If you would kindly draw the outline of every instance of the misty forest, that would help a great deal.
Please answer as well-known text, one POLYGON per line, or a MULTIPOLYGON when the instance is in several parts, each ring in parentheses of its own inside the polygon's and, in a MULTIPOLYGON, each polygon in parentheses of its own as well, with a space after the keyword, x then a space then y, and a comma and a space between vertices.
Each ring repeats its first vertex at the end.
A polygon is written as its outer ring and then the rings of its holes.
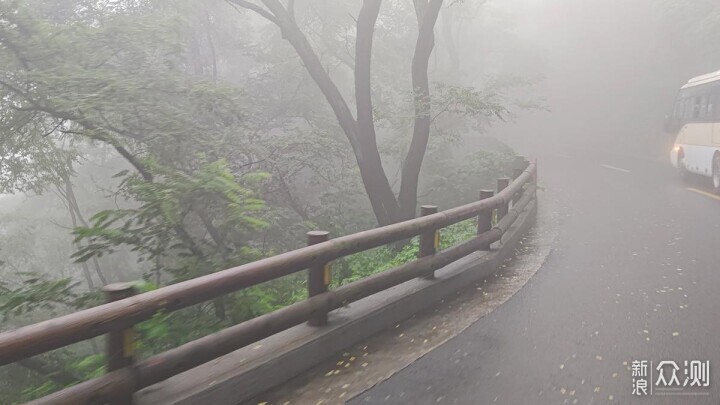
MULTIPOLYGON (((559 0, 261 0, 0 0, 0 332, 104 303, 102 286, 132 280, 144 292, 305 246, 307 231, 325 230, 335 237, 415 218, 422 203, 449 208, 477 200, 479 190, 494 187, 497 178, 510 175, 514 158, 531 144, 580 143, 611 149, 620 142, 648 153, 663 153, 670 140, 662 135, 662 121, 679 86, 690 76, 720 68, 720 11, 714 0, 592 1, 559 0)), ((159 314, 137 326, 139 357, 155 354, 307 298, 307 278, 299 273, 168 314, 159 314)), ((100 337, 0 368, 0 404, 24 402, 105 373, 103 341, 100 337)), ((419 241, 414 240, 353 255, 333 263, 333 285, 342 285, 416 258, 419 241)), ((474 222, 462 222, 444 231, 441 243, 448 246, 475 234, 474 222)))

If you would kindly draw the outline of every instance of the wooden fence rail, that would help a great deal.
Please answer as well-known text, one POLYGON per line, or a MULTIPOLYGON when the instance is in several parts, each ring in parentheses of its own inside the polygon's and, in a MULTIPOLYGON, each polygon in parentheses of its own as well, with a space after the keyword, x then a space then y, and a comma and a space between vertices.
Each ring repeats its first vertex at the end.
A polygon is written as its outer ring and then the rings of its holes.
POLYGON ((106 304, 0 334, 0 366, 105 334, 109 336, 109 365, 107 374, 54 393, 33 402, 39 404, 129 403, 134 392, 306 321, 315 326, 324 325, 329 312, 345 305, 417 277, 431 278, 436 270, 478 250, 487 249, 491 243, 500 239, 536 195, 536 163, 525 163, 526 169, 514 171, 514 181, 498 180, 498 194, 481 190, 479 201, 437 213, 431 208, 426 209, 423 216, 403 222, 324 241, 327 233, 315 232, 309 235, 309 246, 285 253, 134 296, 121 286, 126 298, 117 299, 117 293, 108 292, 109 300, 106 304), (252 319, 138 362, 132 360, 133 342, 132 327, 157 313, 174 311, 306 269, 312 284, 309 298, 278 310, 252 319), (417 260, 329 291, 330 261, 419 235, 423 238, 421 251, 417 260), (478 237, 436 253, 437 244, 431 240, 439 229, 474 217, 478 219, 478 237), (491 225, 493 209, 497 212, 497 224, 491 225))

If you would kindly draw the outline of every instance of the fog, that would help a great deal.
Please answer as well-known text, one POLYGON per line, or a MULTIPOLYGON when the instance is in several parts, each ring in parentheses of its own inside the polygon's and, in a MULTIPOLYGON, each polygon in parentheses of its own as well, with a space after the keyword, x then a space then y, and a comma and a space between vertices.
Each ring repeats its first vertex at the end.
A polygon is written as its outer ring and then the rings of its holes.
POLYGON ((526 2, 504 2, 502 8, 517 13, 518 32, 536 53, 532 59, 520 58, 517 64, 539 70, 543 77, 539 92, 547 98, 553 114, 541 114, 519 119, 519 127, 510 126, 508 131, 534 133, 542 127, 542 136, 532 137, 541 143, 551 137, 591 149, 595 147, 621 149, 630 153, 648 154, 658 157, 668 149, 662 126, 662 119, 671 109, 676 92, 689 78, 716 70, 720 62, 717 48, 710 46, 717 31, 710 28, 714 17, 706 12, 718 8, 713 2, 699 1, 684 5, 653 1, 530 1, 526 2))
MULTIPOLYGON (((514 175, 519 155, 539 164, 539 219, 518 256, 536 264, 522 284, 497 288, 499 311, 511 304, 512 313, 498 316, 500 333, 515 336, 518 323, 532 320, 561 329, 585 328, 585 322, 611 336, 602 344, 628 355, 690 354, 716 343, 712 315, 698 315, 696 344, 685 340, 674 353, 661 338, 655 351, 617 345, 634 337, 615 333, 621 319, 639 319, 639 330, 676 328, 679 314, 651 320, 651 306, 678 307, 676 301, 621 303, 596 291, 640 297, 677 280, 659 271, 690 268, 692 280, 720 281, 710 271, 720 258, 708 240, 715 240, 720 173, 719 91, 712 80, 679 94, 688 79, 720 70, 720 3, 716 0, 235 0, 29 1, 0 1, 0 333, 100 305, 105 285, 133 281, 138 292, 151 291, 304 247, 308 231, 328 231, 333 238, 414 219, 424 204, 438 206, 441 211, 476 201, 480 189, 496 189, 498 178, 514 175), (562 294, 547 285, 570 289, 562 307, 578 307, 584 320, 545 318, 528 308, 549 309, 562 294), (675 99, 693 104, 678 116, 675 99)), ((298 272, 168 314, 161 313, 139 325, 138 357, 146 358, 306 299, 309 286, 304 272, 298 272)), ((0 403, 24 403, 104 373, 102 336, 84 342, 0 367, 0 403)), ((334 260, 331 290, 396 267, 421 255, 417 237, 334 260)), ((531 403, 529 391, 513 390, 507 380, 489 388, 489 371, 470 367, 477 382, 436 395, 460 403, 487 403, 508 393, 506 403, 531 403)), ((574 339, 540 326, 541 335, 580 353, 594 329, 574 339)), ((442 230, 443 244, 473 238, 478 228, 470 221, 442 230)), ((373 388, 376 395, 419 390, 400 376, 373 388)), ((455 335, 475 342, 490 334, 481 316, 455 335)), ((717 307, 717 299, 706 290, 696 291, 697 305, 717 307)), ((533 390, 549 383, 539 372, 525 371, 533 390)), ((532 360, 558 368, 552 347, 532 360)), ((507 345, 531 357, 530 343, 511 340, 507 345)), ((419 362, 413 372, 439 379, 419 362)), ((609 396, 627 404, 628 390, 609 396)), ((442 364, 441 348, 417 352, 430 353, 442 364)), ((524 367, 520 354, 507 364, 524 367)), ((303 391, 296 380, 285 391, 303 391)), ((384 368, 376 373, 388 376, 399 370, 384 368)), ((356 396, 371 386, 352 386, 356 396)), ((580 399, 592 403, 596 390, 580 399)), ((303 401, 333 400, 303 396, 303 401)), ((477 354, 474 365, 488 360, 477 354)))

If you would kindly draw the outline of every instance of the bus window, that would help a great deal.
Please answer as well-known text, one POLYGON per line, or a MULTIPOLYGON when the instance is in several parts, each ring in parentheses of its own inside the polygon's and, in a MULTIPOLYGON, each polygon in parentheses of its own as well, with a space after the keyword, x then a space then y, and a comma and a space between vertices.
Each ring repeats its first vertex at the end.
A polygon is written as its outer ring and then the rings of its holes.
POLYGON ((696 119, 700 118, 701 106, 701 97, 698 96, 694 98, 694 101, 692 111, 692 118, 696 119))
POLYGON ((676 122, 682 121, 683 117, 684 110, 683 109, 683 103, 684 99, 680 98, 676 100, 674 107, 673 117, 676 122))
POLYGON ((712 94, 708 96, 708 98, 706 112, 705 117, 709 119, 711 119, 715 117, 714 110, 714 105, 716 101, 716 96, 712 94))
POLYGON ((683 121, 685 118, 685 105, 686 99, 684 98, 678 100, 678 116, 679 120, 683 121))

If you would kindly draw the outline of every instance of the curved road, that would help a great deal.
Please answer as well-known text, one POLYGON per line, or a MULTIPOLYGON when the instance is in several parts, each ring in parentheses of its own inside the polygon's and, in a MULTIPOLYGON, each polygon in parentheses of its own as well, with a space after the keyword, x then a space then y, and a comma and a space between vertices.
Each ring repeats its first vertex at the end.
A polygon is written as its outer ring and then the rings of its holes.
MULTIPOLYGON (((579 150, 571 154, 540 155, 540 183, 561 202, 550 209, 558 210, 561 218, 560 232, 553 251, 529 283, 505 304, 452 339, 388 379, 350 401, 354 404, 425 404, 444 403, 467 404, 687 404, 720 404, 720 341, 720 199, 704 193, 703 183, 682 184, 666 163, 606 153, 583 153, 579 150), (653 362, 653 381, 659 376, 654 368, 662 360, 674 360, 679 365, 678 378, 684 382, 684 360, 710 361, 710 387, 679 392, 654 390, 653 396, 633 396, 632 360, 645 360, 653 362)), ((671 373, 665 368, 668 381, 671 373)))

